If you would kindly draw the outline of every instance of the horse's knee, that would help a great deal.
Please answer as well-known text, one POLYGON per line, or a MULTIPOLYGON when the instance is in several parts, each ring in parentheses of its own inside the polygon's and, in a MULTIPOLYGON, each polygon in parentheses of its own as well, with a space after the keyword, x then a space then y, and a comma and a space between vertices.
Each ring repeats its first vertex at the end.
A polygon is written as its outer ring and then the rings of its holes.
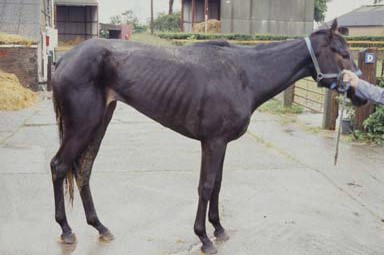
POLYGON ((204 184, 200 186, 198 190, 199 196, 199 197, 205 201, 209 201, 214 188, 214 184, 206 183, 204 183, 204 184))
POLYGON ((62 164, 59 159, 55 156, 51 161, 50 163, 52 178, 53 182, 58 181, 56 180, 61 180, 65 178, 66 174, 69 169, 62 164))

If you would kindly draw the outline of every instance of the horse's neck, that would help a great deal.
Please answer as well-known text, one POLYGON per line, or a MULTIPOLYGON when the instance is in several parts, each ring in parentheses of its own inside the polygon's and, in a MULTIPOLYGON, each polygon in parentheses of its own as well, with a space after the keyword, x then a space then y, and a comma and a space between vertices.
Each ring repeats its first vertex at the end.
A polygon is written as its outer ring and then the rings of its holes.
POLYGON ((253 111, 261 104, 287 88, 296 81, 304 77, 311 75, 311 70, 309 66, 311 65, 309 54, 305 44, 304 40, 294 40, 275 44, 270 46, 256 47, 253 54, 251 54, 248 64, 244 66, 249 79, 249 87, 251 91, 253 104, 253 111))

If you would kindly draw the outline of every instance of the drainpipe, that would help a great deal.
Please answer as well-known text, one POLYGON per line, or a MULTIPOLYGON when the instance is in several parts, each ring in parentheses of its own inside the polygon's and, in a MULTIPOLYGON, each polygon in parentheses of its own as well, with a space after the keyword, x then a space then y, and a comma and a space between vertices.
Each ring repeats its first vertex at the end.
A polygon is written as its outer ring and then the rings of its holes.
POLYGON ((209 9, 208 4, 208 0, 205 0, 205 33, 209 32, 208 31, 208 7, 209 9))
POLYGON ((195 0, 192 0, 192 33, 193 31, 195 20, 195 0))
POLYGON ((181 13, 180 28, 181 32, 184 32, 184 0, 181 0, 181 13))

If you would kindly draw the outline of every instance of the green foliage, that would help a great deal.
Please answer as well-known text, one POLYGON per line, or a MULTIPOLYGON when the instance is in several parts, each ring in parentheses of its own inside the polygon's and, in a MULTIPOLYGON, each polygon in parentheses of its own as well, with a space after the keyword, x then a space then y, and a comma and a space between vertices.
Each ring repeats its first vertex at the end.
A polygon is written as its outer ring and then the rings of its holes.
POLYGON ((314 17, 315 21, 320 22, 324 21, 326 10, 327 12, 327 2, 331 0, 315 0, 315 10, 314 17))
POLYGON ((369 140, 374 142, 381 143, 384 139, 384 107, 382 106, 377 106, 375 112, 370 115, 368 119, 364 121, 364 126, 366 130, 366 136, 369 140))
POLYGON ((100 30, 100 36, 99 34, 100 38, 108 38, 109 34, 108 31, 104 30, 100 30))
MULTIPOLYGON (((365 131, 354 130, 352 134, 354 139, 361 141, 375 142, 376 143, 380 144, 384 142, 384 106, 376 106, 374 112, 365 120, 363 124, 365 129, 365 131)), ((379 87, 384 87, 384 79, 380 79, 378 83, 379 87)))
POLYGON ((112 16, 110 19, 110 23, 115 25, 119 25, 123 23, 122 22, 121 15, 114 15, 116 16, 112 16))
POLYGON ((135 25, 134 24, 134 29, 133 33, 142 33, 147 31, 148 30, 148 26, 147 25, 143 25, 139 23, 135 25))
POLYGON ((134 14, 132 10, 128 10, 119 15, 112 16, 110 19, 111 24, 117 25, 124 24, 128 24, 132 25, 134 34, 135 33, 139 32, 143 32, 147 30, 147 26, 140 24, 139 20, 138 19, 134 14))
POLYGON ((284 114, 299 114, 303 112, 303 107, 302 107, 298 105, 294 104, 290 107, 284 107, 281 101, 280 101, 276 99, 273 99, 268 101, 258 108, 259 111, 261 112, 265 112, 273 114, 279 114, 277 115, 284 114))
POLYGON ((162 13, 154 20, 154 29, 155 31, 168 32, 179 32, 180 30, 180 12, 175 12, 177 13, 170 14, 170 15, 162 13))
MULTIPOLYGON (((253 35, 243 34, 209 34, 201 33, 203 34, 195 33, 185 33, 165 32, 161 32, 156 35, 163 39, 188 40, 209 40, 222 39, 229 40, 250 41, 254 40, 267 41, 279 41, 283 40, 301 38, 300 36, 271 35, 267 34, 257 34, 253 35)), ((345 38, 349 41, 372 41, 374 45, 374 43, 382 43, 384 40, 384 36, 357 36, 355 37, 349 36, 345 38)), ((366 45, 364 43, 364 48, 366 45)))
POLYGON ((258 34, 254 35, 242 34, 213 34, 185 33, 167 33, 161 32, 163 33, 157 33, 157 35, 161 38, 165 39, 188 40, 213 40, 217 39, 234 40, 248 41, 257 40, 263 40, 267 41, 274 40, 278 41, 279 40, 283 40, 299 38, 298 36, 271 35, 264 35, 258 34))
POLYGON ((384 88, 384 77, 380 78, 379 77, 377 84, 379 86, 383 88, 384 88))
POLYGON ((384 41, 384 36, 345 36, 346 40, 349 41, 384 41))

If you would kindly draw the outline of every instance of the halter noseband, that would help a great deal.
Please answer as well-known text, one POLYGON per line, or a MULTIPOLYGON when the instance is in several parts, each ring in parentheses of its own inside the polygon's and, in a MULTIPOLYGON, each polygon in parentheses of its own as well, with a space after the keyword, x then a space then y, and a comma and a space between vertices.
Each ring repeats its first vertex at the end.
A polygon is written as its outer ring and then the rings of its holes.
MULTIPOLYGON (((316 81, 319 86, 320 81, 324 79, 329 79, 334 78, 338 81, 337 82, 333 82, 330 87, 331 90, 335 89, 339 91, 337 92, 346 92, 344 91, 340 91, 338 85, 342 79, 342 72, 336 73, 328 73, 326 74, 322 73, 317 59, 310 40, 307 36, 305 39, 306 45, 310 54, 313 63, 316 71, 316 81)), ((362 72, 359 68, 355 73, 357 76, 361 76, 362 72)))

